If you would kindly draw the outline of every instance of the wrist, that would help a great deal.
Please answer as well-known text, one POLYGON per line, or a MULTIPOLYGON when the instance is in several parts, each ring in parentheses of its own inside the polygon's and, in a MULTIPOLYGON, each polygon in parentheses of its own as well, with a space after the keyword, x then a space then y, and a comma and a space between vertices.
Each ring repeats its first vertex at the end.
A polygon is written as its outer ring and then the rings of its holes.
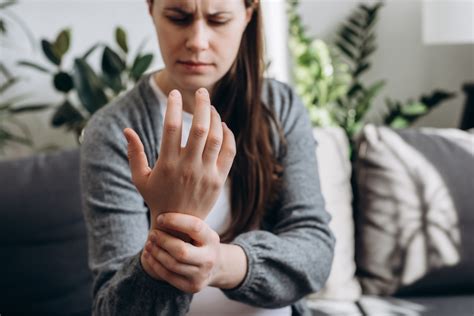
POLYGON ((247 272, 247 258, 245 253, 241 247, 233 244, 225 244, 221 243, 219 255, 218 267, 212 282, 209 284, 211 286, 223 289, 231 289, 235 288, 241 284, 245 277, 247 272))

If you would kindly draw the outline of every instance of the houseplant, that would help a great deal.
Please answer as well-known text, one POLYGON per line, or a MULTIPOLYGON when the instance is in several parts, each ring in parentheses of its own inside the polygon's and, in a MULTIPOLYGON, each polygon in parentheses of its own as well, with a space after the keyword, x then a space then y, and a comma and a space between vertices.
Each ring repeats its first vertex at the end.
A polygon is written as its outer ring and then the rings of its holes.
POLYGON ((452 92, 437 90, 416 99, 410 99, 403 102, 386 96, 384 107, 380 109, 374 109, 374 99, 382 92, 387 80, 379 80, 367 85, 362 78, 363 74, 370 70, 371 66, 370 58, 377 49, 375 27, 378 20, 378 14, 384 3, 380 1, 371 5, 359 4, 352 14, 343 22, 337 33, 337 39, 335 43, 325 44, 321 40, 312 38, 308 35, 301 18, 298 13, 299 0, 289 0, 288 6, 290 45, 294 66, 295 85, 312 117, 313 126, 339 126, 343 128, 351 143, 351 157, 354 158, 354 143, 357 135, 365 124, 370 123, 387 125, 396 128, 403 128, 408 126, 443 102, 455 96, 452 92), (324 76, 321 69, 335 69, 324 76), (317 117, 313 113, 320 113, 317 117))
POLYGON ((151 65, 154 55, 142 53, 144 41, 140 46, 134 56, 130 58, 127 35, 123 27, 117 27, 114 32, 116 49, 104 43, 100 42, 92 45, 83 55, 74 57, 73 68, 67 69, 64 64, 64 57, 69 51, 71 39, 71 29, 65 28, 59 32, 54 41, 42 39, 41 44, 42 51, 50 65, 45 66, 28 61, 19 61, 19 65, 29 67, 35 70, 49 74, 55 90, 63 95, 63 100, 58 104, 52 104, 56 109, 51 120, 52 127, 64 127, 69 131, 73 131, 76 135, 78 142, 80 143, 82 130, 90 117, 98 110, 107 104, 113 99, 133 86, 133 85, 151 65), (101 68, 99 72, 93 69, 89 62, 90 55, 98 49, 102 49, 101 58, 101 68))
MULTIPOLYGON (((19 76, 14 76, 5 64, 0 61, 0 155, 4 153, 5 147, 12 143, 24 145, 30 147, 34 146, 30 131, 27 125, 21 122, 16 116, 26 112, 39 111, 46 109, 48 106, 44 104, 21 104, 27 96, 21 95, 7 96, 11 90, 21 79, 19 76)), ((16 4, 16 0, 11 0, 0 4, 0 34, 1 46, 3 46, 9 29, 9 22, 13 21, 20 27, 33 43, 31 33, 21 20, 12 13, 7 10, 7 8, 16 4)))

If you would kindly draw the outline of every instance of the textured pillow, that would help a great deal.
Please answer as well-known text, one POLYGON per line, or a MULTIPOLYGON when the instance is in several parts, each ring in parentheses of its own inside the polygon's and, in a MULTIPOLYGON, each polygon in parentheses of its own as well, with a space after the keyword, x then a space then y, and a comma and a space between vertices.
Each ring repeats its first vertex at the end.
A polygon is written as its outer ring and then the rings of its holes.
POLYGON ((330 226, 336 238, 335 254, 331 272, 325 287, 319 292, 310 296, 310 300, 319 298, 337 300, 356 300, 360 297, 361 289, 358 282, 355 278, 354 239, 354 225, 352 207, 352 192, 350 180, 351 176, 351 164, 349 158, 349 145, 345 132, 339 128, 314 128, 313 133, 318 143, 316 152, 322 192, 326 203, 326 208, 332 217, 330 226))
POLYGON ((450 129, 410 129, 396 131, 388 128, 369 125, 363 131, 358 147, 357 178, 360 201, 356 223, 358 231, 356 253, 358 272, 364 293, 388 295, 392 294, 407 295, 473 293, 474 289, 474 208, 473 198, 474 188, 474 135, 460 130, 450 129))
POLYGON ((0 251, 1 255, 0 284, 0 313, 7 315, 15 314, 28 315, 85 315, 90 314, 91 302, 91 277, 87 264, 87 238, 81 208, 79 180, 79 152, 75 149, 51 154, 42 154, 18 160, 0 161, 0 251))

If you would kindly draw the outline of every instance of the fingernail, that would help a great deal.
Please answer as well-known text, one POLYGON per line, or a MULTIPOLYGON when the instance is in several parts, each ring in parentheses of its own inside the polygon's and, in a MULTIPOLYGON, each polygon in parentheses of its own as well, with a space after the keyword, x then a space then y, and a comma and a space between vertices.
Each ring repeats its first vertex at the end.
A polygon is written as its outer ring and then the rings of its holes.
POLYGON ((207 89, 203 88, 200 88, 198 91, 199 94, 205 96, 209 95, 208 94, 208 93, 207 89))
POLYGON ((163 222, 163 216, 159 215, 157 218, 157 222, 158 224, 162 224, 163 222))
POLYGON ((177 97, 179 94, 178 90, 174 89, 170 92, 169 96, 172 97, 177 97))

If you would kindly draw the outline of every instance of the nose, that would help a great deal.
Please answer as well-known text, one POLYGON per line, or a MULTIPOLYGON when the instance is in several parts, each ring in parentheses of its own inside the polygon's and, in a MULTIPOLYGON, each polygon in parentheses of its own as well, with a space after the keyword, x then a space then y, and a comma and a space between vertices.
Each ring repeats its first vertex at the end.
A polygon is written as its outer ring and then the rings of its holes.
POLYGON ((201 20, 196 20, 190 27, 189 33, 188 37, 186 41, 186 48, 194 52, 202 51, 208 49, 209 45, 209 31, 205 23, 201 20))

